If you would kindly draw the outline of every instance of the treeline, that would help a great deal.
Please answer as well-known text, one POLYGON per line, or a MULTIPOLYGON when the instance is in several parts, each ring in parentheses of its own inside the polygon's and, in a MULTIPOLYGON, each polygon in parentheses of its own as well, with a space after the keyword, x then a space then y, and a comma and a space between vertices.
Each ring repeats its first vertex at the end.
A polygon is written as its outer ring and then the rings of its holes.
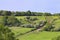
POLYGON ((15 11, 17 12, 12 11, 8 11, 0 10, 0 16, 8 15, 9 16, 13 14, 15 16, 56 16, 60 15, 60 13, 55 13, 53 14, 45 12, 46 13, 40 12, 32 12, 29 10, 25 12, 23 11, 24 12, 15 11))

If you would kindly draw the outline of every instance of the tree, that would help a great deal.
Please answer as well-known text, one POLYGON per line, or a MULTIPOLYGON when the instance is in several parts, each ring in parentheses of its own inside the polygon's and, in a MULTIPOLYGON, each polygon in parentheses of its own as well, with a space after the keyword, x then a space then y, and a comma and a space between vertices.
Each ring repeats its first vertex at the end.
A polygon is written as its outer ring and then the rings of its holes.
POLYGON ((0 11, 0 16, 2 16, 3 10, 0 11))
POLYGON ((45 16, 52 16, 52 14, 50 13, 45 12, 44 15, 45 16))
POLYGON ((15 35, 14 37, 14 33, 12 33, 10 29, 4 25, 4 18, 3 18, 1 23, 0 24, 0 40, 16 40, 15 35))
POLYGON ((7 28, 9 27, 3 27, 5 26, 0 24, 0 40, 16 40, 15 35, 14 37, 14 33, 12 33, 10 29, 7 28))
POLYGON ((53 21, 52 19, 54 18, 52 17, 45 16, 46 22, 47 20, 46 27, 43 29, 46 31, 51 31, 54 27, 53 25, 52 27, 53 21))
POLYGON ((5 15, 10 16, 11 15, 11 11, 3 11, 2 14, 3 16, 7 16, 5 15))
POLYGON ((29 9, 26 13, 28 14, 25 15, 30 16, 31 16, 31 11, 29 9))
POLYGON ((16 18, 15 17, 13 13, 12 12, 11 16, 8 17, 7 21, 7 25, 10 26, 18 26, 22 23, 16 18))
POLYGON ((21 16, 21 13, 17 11, 16 12, 16 16, 21 16))

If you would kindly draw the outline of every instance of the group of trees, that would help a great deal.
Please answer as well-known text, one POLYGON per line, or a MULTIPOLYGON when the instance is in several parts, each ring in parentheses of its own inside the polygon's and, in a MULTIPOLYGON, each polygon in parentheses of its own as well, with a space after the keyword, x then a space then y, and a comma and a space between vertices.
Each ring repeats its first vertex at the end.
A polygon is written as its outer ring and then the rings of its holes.
POLYGON ((0 25, 0 40, 17 40, 14 35, 14 33, 12 33, 10 29, 7 27, 2 26, 4 25, 0 25))
POLYGON ((0 10, 0 16, 8 15, 8 16, 12 15, 13 12, 13 15, 18 16, 42 16, 42 15, 46 16, 50 16, 55 15, 53 16, 58 15, 60 15, 60 13, 57 13, 53 14, 45 12, 46 13, 40 12, 32 12, 29 10, 25 12, 23 10, 22 12, 16 11, 17 12, 11 11, 6 11, 0 10))
POLYGON ((43 29, 46 31, 50 31, 55 27, 52 25, 54 20, 52 19, 54 18, 45 16, 46 22, 47 20, 46 27, 43 29))
POLYGON ((10 28, 9 30, 8 26, 5 26, 4 18, 5 20, 4 15, 1 19, 3 20, 0 20, 0 40, 19 40, 17 39, 16 39, 15 35, 11 30, 10 28))
POLYGON ((20 26, 21 24, 21 23, 18 19, 13 16, 5 16, 3 17, 4 19, 4 25, 7 26, 20 26))
POLYGON ((18 26, 22 23, 16 18, 15 17, 14 12, 8 11, 0 11, 0 14, 3 18, 3 22, 4 26, 18 26))
POLYGON ((47 20, 46 27, 44 27, 44 31, 56 31, 54 32, 60 31, 60 27, 57 27, 56 29, 54 22, 60 18, 54 19, 52 18, 54 17, 49 17, 45 16, 46 22, 47 20))

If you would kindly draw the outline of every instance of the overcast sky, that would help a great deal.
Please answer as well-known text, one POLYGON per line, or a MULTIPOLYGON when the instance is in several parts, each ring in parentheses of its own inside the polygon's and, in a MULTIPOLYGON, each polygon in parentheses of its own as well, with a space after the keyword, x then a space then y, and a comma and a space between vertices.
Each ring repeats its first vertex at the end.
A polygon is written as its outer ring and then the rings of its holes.
POLYGON ((27 11, 27 10, 39 12, 48 12, 53 13, 60 12, 60 0, 0 0, 0 10, 5 10, 18 11, 27 11))

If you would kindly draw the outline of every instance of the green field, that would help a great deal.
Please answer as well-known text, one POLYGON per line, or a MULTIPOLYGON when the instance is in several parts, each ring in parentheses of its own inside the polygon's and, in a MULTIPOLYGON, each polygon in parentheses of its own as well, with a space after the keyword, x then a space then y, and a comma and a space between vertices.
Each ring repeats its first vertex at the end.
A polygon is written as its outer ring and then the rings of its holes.
MULTIPOLYGON (((52 40, 52 38, 54 38, 60 35, 60 32, 50 32, 44 31, 40 32, 39 30, 39 32, 35 31, 33 32, 31 32, 23 35, 19 35, 17 38, 20 40, 52 40)), ((16 27, 9 27, 12 31, 13 32, 15 33, 15 36, 22 33, 25 33, 35 28, 28 28, 16 27)), ((53 23, 55 27, 55 29, 59 28, 60 26, 60 20, 58 16, 48 16, 48 17, 50 21, 54 19, 58 19, 57 20, 53 22, 53 23)), ((38 24, 40 21, 45 20, 46 20, 44 16, 29 16, 32 18, 38 18, 38 19, 34 21, 33 20, 31 24, 36 25, 34 23, 38 24)), ((26 20, 26 16, 17 16, 16 18, 21 21, 25 24, 29 24, 28 20, 27 22, 26 20)), ((45 24, 45 26, 46 26, 46 25, 45 24)))
POLYGON ((60 40, 60 13, 56 13, 52 14, 48 12, 32 12, 34 11, 31 12, 30 10, 26 11, 10 11, 4 10, 6 11, 0 10, 0 40, 60 40))
POLYGON ((20 40, 50 40, 55 37, 59 35, 60 35, 60 32, 33 32, 31 33, 18 37, 20 40))
POLYGON ((34 28, 28 28, 16 27, 9 27, 9 29, 13 30, 11 31, 15 33, 15 35, 19 35, 18 34, 27 32, 33 29, 34 28))
MULTIPOLYGON (((53 38, 58 37, 56 36, 60 35, 60 32, 45 32, 47 31, 39 32, 36 31, 28 33, 27 34, 16 37, 20 40, 51 40, 53 38)), ((12 29, 12 32, 16 33, 14 34, 17 35, 20 33, 24 33, 31 30, 31 28, 24 28, 14 27, 10 27, 11 31, 12 29)))

